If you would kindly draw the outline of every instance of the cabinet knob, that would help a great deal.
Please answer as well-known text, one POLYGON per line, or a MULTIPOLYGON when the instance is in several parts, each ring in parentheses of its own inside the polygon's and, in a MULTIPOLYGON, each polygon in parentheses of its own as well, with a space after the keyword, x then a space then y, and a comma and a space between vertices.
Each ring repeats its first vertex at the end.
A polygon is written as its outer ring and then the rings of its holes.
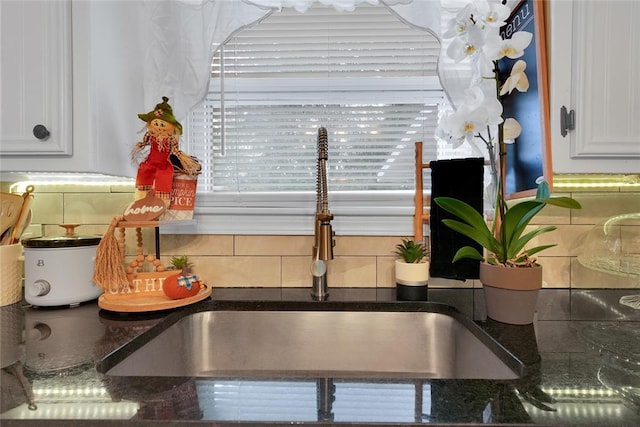
POLYGON ((40 140, 44 140, 48 138, 50 134, 49 130, 44 125, 38 124, 33 129, 33 134, 36 138, 40 140))

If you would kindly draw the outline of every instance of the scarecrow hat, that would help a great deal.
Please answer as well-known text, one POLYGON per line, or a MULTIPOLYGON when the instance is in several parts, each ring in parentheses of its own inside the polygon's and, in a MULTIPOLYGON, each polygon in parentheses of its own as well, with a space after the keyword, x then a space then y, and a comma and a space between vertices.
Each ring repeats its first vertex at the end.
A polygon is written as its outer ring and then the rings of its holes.
POLYGON ((179 134, 182 134, 182 125, 178 122, 173 114, 172 107, 168 104, 169 98, 165 96, 162 97, 163 102, 155 106, 154 110, 151 111, 145 114, 138 114, 139 118, 147 123, 156 118, 171 123, 177 127, 179 134))

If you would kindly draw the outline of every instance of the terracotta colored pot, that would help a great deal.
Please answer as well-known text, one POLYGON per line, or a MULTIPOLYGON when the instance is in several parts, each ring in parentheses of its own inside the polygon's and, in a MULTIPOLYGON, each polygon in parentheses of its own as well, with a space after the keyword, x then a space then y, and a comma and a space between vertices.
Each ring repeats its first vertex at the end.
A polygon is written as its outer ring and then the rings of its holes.
POLYGON ((542 286, 542 267, 538 265, 528 268, 510 268, 481 263, 480 268, 480 280, 483 286, 488 317, 497 321, 509 324, 524 325, 533 323, 539 290, 542 286))

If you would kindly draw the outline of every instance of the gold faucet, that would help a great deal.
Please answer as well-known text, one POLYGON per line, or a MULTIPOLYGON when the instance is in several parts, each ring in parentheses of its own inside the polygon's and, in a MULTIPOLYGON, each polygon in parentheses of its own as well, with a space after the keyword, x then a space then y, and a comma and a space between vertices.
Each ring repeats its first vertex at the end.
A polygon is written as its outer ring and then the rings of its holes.
POLYGON ((333 217, 328 208, 327 172, 328 146, 327 130, 323 127, 318 128, 318 138, 317 142, 318 153, 316 187, 317 200, 314 231, 315 240, 313 250, 313 258, 311 267, 312 279, 312 291, 311 295, 314 300, 321 301, 328 299, 327 269, 326 261, 333 259, 334 236, 331 225, 331 221, 333 217))

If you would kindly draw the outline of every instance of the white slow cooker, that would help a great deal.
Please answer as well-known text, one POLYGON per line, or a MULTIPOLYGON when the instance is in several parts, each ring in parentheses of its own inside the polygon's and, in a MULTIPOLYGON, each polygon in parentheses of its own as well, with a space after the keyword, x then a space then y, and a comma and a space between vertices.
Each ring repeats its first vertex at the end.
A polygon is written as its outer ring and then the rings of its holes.
POLYGON ((101 236, 79 236, 74 233, 73 228, 63 224, 68 231, 65 236, 42 237, 26 239, 22 241, 24 249, 25 289, 25 301, 35 306, 51 306, 74 305, 95 299, 101 295, 102 291, 92 280, 97 247, 101 239, 101 236))

